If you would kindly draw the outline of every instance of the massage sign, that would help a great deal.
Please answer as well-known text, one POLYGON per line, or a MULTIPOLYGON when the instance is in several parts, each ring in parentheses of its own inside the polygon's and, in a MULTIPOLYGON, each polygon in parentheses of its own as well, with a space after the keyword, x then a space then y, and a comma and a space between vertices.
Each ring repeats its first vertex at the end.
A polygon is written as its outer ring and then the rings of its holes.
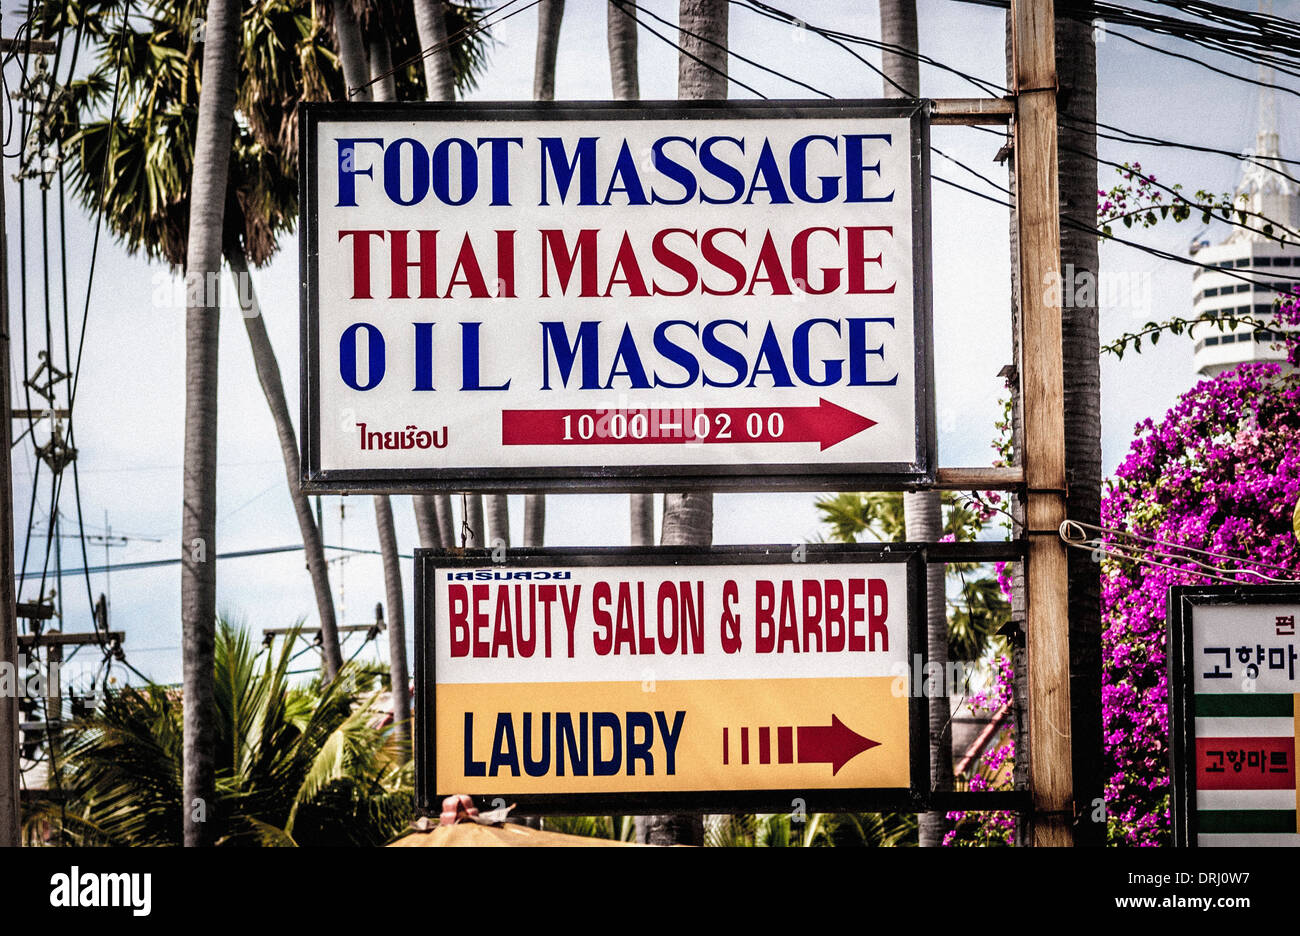
POLYGON ((929 339, 927 122, 923 103, 848 105, 587 105, 579 108, 518 105, 308 105, 303 130, 304 481, 311 490, 427 490, 820 488, 869 476, 887 486, 923 482, 932 477, 934 457, 929 339))
POLYGON ((693 808, 756 806, 819 811, 866 804, 908 807, 925 773, 924 712, 909 690, 908 661, 918 652, 923 557, 914 547, 807 547, 803 562, 761 547, 735 547, 691 554, 628 550, 551 550, 498 563, 422 550, 417 553, 416 713, 418 805, 431 808, 446 794, 469 793, 490 804, 497 797, 537 811, 622 809, 655 804, 693 808))

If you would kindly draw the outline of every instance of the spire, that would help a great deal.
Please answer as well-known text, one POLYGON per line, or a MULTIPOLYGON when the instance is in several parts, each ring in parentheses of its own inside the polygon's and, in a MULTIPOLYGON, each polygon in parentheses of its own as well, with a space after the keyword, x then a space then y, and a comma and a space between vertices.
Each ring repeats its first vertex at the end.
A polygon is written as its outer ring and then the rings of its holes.
MULTIPOLYGON (((1280 156, 1276 111, 1275 71, 1271 64, 1261 62, 1259 68, 1258 130, 1256 144, 1256 155, 1262 158, 1276 158, 1280 156)), ((1273 10, 1272 0, 1260 0, 1259 13, 1271 17, 1273 10)))
MULTIPOLYGON (((1289 180, 1281 159, 1280 135, 1277 124, 1275 72, 1271 65, 1260 63, 1259 70, 1258 122, 1255 144, 1245 152, 1241 178, 1236 191, 1238 205, 1254 213, 1247 222, 1251 227, 1264 226, 1260 216, 1270 219, 1284 228, 1295 230, 1300 223, 1300 186, 1289 180)), ((1239 228, 1229 237, 1230 241, 1267 239, 1261 231, 1239 228)), ((1259 0, 1259 13, 1272 16, 1272 0, 1259 0)))

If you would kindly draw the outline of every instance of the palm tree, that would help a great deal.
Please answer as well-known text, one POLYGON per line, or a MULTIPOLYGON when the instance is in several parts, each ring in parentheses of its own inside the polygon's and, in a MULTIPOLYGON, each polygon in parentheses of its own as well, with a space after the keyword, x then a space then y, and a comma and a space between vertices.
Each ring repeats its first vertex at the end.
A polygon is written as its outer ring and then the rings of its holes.
POLYGON ((445 4, 439 0, 414 0, 413 5, 420 44, 425 54, 422 59, 426 85, 427 99, 431 101, 449 101, 455 98, 455 78, 448 41, 445 4))
MULTIPOLYGON (((727 49, 729 4, 724 0, 679 0, 679 16, 678 97, 682 100, 725 100, 728 94, 728 53, 727 49)), ((712 544, 713 493, 665 494, 660 545, 683 545, 708 546, 712 544)))
MULTIPOLYGON (((1010 617, 1010 608, 995 577, 989 575, 976 563, 946 563, 947 577, 959 587, 959 600, 949 600, 942 591, 936 601, 939 612, 945 619, 945 643, 949 658, 970 663, 1007 650, 1006 642, 999 632, 1010 617)), ((829 527, 829 539, 834 542, 902 542, 908 539, 912 515, 905 516, 904 494, 899 492, 843 493, 820 497, 815 504, 823 522, 829 527)), ((975 541, 985 527, 984 519, 957 492, 942 492, 938 502, 947 515, 936 537, 961 542, 975 541)))
MULTIPOLYGON (((542 0, 538 8, 538 34, 536 43, 534 77, 534 99, 540 101, 554 100, 555 70, 559 35, 564 9, 564 0, 542 0)), ((544 545, 545 533, 546 497, 544 493, 525 494, 524 507, 524 547, 538 547, 544 545)), ((509 534, 507 504, 504 496, 494 495, 487 504, 489 536, 494 544, 499 540, 509 546, 509 534), (500 517, 494 528, 493 517, 500 517), (491 502, 499 496, 499 505, 491 502)))
MULTIPOLYGON (((679 0, 679 19, 678 98, 684 100, 706 100, 725 99, 728 93, 727 76, 728 0, 679 0)), ((663 546, 686 545, 707 547, 712 544, 713 522, 713 496, 710 491, 665 495, 660 542, 663 546)), ((638 839, 651 844, 702 844, 704 835, 702 818, 697 815, 659 815, 638 818, 638 839)))
POLYGON ((916 844, 916 817, 907 813, 856 813, 834 814, 813 813, 798 821, 790 814, 746 814, 711 817, 706 831, 705 844, 712 847, 887 847, 916 844))
MULTIPOLYGON (((313 845, 379 845, 402 833, 411 815, 409 767, 391 731, 377 727, 383 716, 374 706, 381 671, 349 662, 341 679, 295 686, 289 669, 296 632, 290 634, 277 654, 262 661, 246 632, 221 620, 216 629, 213 673, 216 794, 208 809, 207 824, 214 844, 313 845)), ((78 721, 70 731, 63 761, 66 803, 36 802, 23 818, 28 841, 62 840, 74 845, 159 846, 179 844, 178 833, 186 802, 181 785, 183 704, 173 688, 153 685, 110 692, 92 718, 78 721)))
MULTIPOLYGON (((414 9, 425 78, 427 100, 433 101, 451 101, 455 99, 457 83, 451 45, 448 40, 447 5, 439 0, 414 0, 414 9)), ((456 545, 453 527, 451 502, 447 494, 435 495, 416 495, 414 502, 422 545, 428 548, 438 547, 450 548, 456 545)))
MULTIPOLYGON (((918 27, 915 0, 880 0, 881 38, 885 49, 882 53, 883 93, 886 98, 919 97, 918 27), (890 51, 891 46, 903 51, 890 51)), ((950 721, 949 700, 945 694, 928 698, 928 710, 931 784, 938 790, 950 790, 952 786, 952 760, 951 735, 946 731, 950 721)), ((927 569, 927 660, 943 666, 948 660, 943 568, 935 566, 927 569)), ((905 494, 903 500, 907 526, 907 539, 919 542, 937 542, 942 526, 939 492, 924 491, 905 494)), ((928 812, 920 819, 920 843, 924 848, 941 846, 947 823, 943 812, 928 812)))
MULTIPOLYGON (((186 305, 186 394, 182 539, 183 543, 181 596, 185 713, 184 724, 184 842, 188 847, 212 844, 205 810, 215 802, 215 746, 213 663, 216 610, 216 555, 217 365, 219 305, 215 297, 201 296, 186 305)), ((204 89, 199 96, 188 226, 186 274, 205 284, 221 272, 225 206, 238 68, 240 9, 239 0, 211 0, 208 6, 208 29, 203 56, 204 89)))
POLYGON ((371 100, 370 83, 371 77, 361 31, 354 13, 351 0, 332 0, 331 5, 333 25, 340 62, 346 82, 346 100, 359 101, 371 100))
POLYGON ((238 240, 227 243, 225 258, 232 272, 243 314, 243 320, 252 351, 256 373, 271 411, 285 466, 287 484, 304 544, 305 559, 314 590, 319 618, 325 678, 330 680, 337 675, 343 663, 322 536, 307 497, 300 489, 300 458, 297 442, 276 359, 254 289, 246 255, 238 240))
MULTIPOLYGON (((410 702, 405 629, 404 595, 402 581, 400 552, 397 545, 391 501, 388 494, 374 494, 373 501, 385 587, 392 706, 397 734, 403 744, 410 744, 410 702)), ((381 103, 397 100, 397 86, 388 36, 391 25, 383 20, 378 7, 369 9, 362 32, 368 52, 368 63, 372 99, 381 103)), ((341 58, 346 62, 351 53, 343 54, 345 26, 339 33, 341 58)), ((428 515, 423 518, 423 529, 428 530, 428 515)), ((417 524, 420 511, 417 505, 417 524)))
MULTIPOLYGON (((1099 268, 1098 239, 1086 231, 1095 226, 1097 176, 1095 120, 1097 88, 1095 40, 1090 20, 1058 15, 1055 28, 1058 83, 1058 143, 1061 267, 1096 276, 1099 268)), ((1096 525, 1100 523, 1101 474, 1099 341, 1096 290, 1085 290, 1061 308, 1066 470, 1067 485, 1066 512, 1071 520, 1096 525)), ((1085 552, 1069 549, 1067 559, 1074 793, 1078 815, 1092 815, 1104 792, 1103 764, 1095 753, 1102 747, 1100 569, 1085 552)), ((1081 822, 1075 832, 1075 844, 1098 846, 1105 845, 1105 822, 1081 822)))
POLYGON ((385 591, 388 609, 387 622, 393 715, 398 737, 406 745, 410 740, 410 702, 404 618, 404 599, 401 575, 401 561, 398 550, 391 504, 387 495, 374 495, 374 504, 385 583, 385 591))
MULTIPOLYGON (((87 35, 104 43, 98 68, 83 80, 71 82, 58 119, 62 143, 70 153, 71 177, 83 205, 93 211, 102 204, 110 229, 133 251, 181 268, 187 257, 190 202, 186 182, 193 172, 199 75, 191 41, 193 9, 183 1, 152 6, 148 31, 108 28, 109 9, 82 8, 87 35), (116 122, 89 116, 102 109, 118 62, 124 62, 122 104, 116 122)), ((321 60, 312 43, 320 26, 287 5, 262 5, 242 25, 248 67, 237 87, 236 107, 249 123, 232 131, 220 250, 233 271, 257 375, 274 422, 315 595, 327 675, 336 673, 342 662, 321 536, 307 498, 299 488, 299 450, 280 375, 247 267, 265 264, 277 249, 278 235, 291 229, 297 215, 297 185, 291 160, 262 142, 297 138, 292 108, 284 108, 282 88, 293 87, 326 96, 333 64, 321 60), (285 48, 298 51, 288 67, 285 48)))
MULTIPOLYGON (((606 8, 607 22, 607 37, 613 98, 617 100, 639 100, 636 5, 632 0, 610 0, 606 8)), ((630 521, 630 543, 634 546, 654 546, 654 494, 634 493, 629 495, 630 521)))
POLYGON ((554 101, 555 69, 559 32, 564 9, 564 0, 542 0, 538 5, 538 30, 535 61, 533 99, 539 101, 554 101))
POLYGON ((610 0, 607 9, 607 37, 611 71, 612 94, 615 100, 638 100, 640 96, 638 74, 636 5, 634 0, 610 0))

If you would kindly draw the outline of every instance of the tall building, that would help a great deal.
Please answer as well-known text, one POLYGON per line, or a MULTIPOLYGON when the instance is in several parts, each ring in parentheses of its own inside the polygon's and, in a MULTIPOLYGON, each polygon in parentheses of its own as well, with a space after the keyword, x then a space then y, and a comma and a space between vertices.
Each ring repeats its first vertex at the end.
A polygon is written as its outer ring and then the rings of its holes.
MULTIPOLYGON (((1193 309, 1195 318, 1245 316, 1268 323, 1278 294, 1290 294, 1295 280, 1268 280, 1273 270, 1285 277, 1300 277, 1300 246, 1292 232, 1283 245, 1279 225, 1293 232, 1300 226, 1300 189, 1281 160, 1271 68, 1261 70, 1262 83, 1259 102, 1259 127, 1254 147, 1244 153, 1243 170, 1236 192, 1238 206, 1249 210, 1244 227, 1235 226, 1226 241, 1194 250, 1195 260, 1213 269, 1197 269, 1193 277, 1193 309), (1250 273, 1251 284, 1219 270, 1250 273), (1263 231, 1266 222, 1259 216, 1275 221, 1272 238, 1263 231)), ((1197 372, 1208 377, 1247 361, 1281 361, 1286 357, 1277 332, 1240 324, 1233 330, 1204 324, 1196 326, 1194 361, 1197 372)))

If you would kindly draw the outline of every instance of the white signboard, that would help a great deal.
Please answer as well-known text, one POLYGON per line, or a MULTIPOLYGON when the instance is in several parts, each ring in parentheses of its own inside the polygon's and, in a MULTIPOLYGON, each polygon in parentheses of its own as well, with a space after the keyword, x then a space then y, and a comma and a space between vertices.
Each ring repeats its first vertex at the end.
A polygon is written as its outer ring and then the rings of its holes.
POLYGON ((929 370, 928 151, 924 104, 838 103, 821 105, 445 106, 324 105, 307 107, 303 132, 304 483, 312 490, 592 489, 819 488, 872 476, 883 486, 928 480, 933 470, 932 379, 929 370))
POLYGON ((1300 634, 1296 631, 1300 609, 1300 589, 1293 585, 1174 587, 1170 594, 1173 784, 1174 830, 1178 844, 1205 846, 1300 846, 1300 788, 1297 784, 1297 758, 1300 748, 1295 709, 1300 698, 1300 634))
POLYGON ((753 547, 669 556, 647 550, 551 551, 493 564, 483 556, 417 553, 417 759, 422 797, 431 805, 450 793, 506 797, 563 810, 567 797, 603 796, 631 807, 633 798, 664 797, 658 805, 700 807, 738 792, 781 808, 790 797, 773 791, 799 791, 824 803, 904 802, 916 792, 925 769, 922 700, 909 690, 911 667, 921 646, 923 559, 915 549, 811 550, 803 562, 790 562, 785 551, 753 547))

